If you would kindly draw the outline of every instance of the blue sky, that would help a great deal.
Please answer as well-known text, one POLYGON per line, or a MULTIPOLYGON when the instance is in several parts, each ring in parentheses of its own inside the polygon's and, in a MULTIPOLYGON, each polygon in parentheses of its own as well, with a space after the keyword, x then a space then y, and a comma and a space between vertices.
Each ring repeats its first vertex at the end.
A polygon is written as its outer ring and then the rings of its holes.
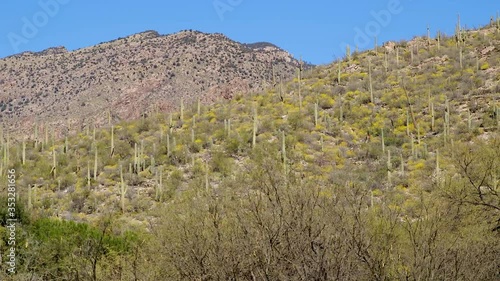
POLYGON ((361 0, 343 1, 323 0, 306 2, 290 0, 285 1, 241 0, 201 0, 179 1, 151 0, 135 1, 123 0, 119 1, 75 0, 36 0, 30 1, 4 0, 0 5, 0 58, 22 51, 39 51, 52 46, 64 46, 72 50, 92 45, 147 30, 156 30, 162 34, 169 34, 185 29, 224 33, 232 39, 246 43, 266 41, 276 44, 298 57, 302 56, 304 60, 317 64, 328 63, 343 55, 345 43, 351 45, 353 50, 357 43, 361 49, 372 48, 374 34, 380 43, 391 40, 411 39, 415 35, 424 35, 428 24, 433 35, 439 30, 452 35, 459 13, 463 27, 475 27, 488 23, 491 16, 495 16, 500 9, 500 1, 496 0, 487 1, 449 0, 361 0))

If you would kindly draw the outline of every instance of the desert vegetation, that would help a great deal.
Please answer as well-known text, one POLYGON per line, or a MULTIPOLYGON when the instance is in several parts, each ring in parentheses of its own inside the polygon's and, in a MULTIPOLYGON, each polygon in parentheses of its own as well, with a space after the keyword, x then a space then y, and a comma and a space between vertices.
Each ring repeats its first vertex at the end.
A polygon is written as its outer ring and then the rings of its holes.
MULTIPOLYGON (((132 121, 117 121, 109 115, 107 125, 99 127, 89 123, 79 131, 59 138, 51 133, 55 129, 42 123, 34 124, 30 137, 18 139, 2 131, 0 175, 2 184, 7 182, 7 169, 17 170, 19 191, 17 248, 19 261, 17 276, 2 275, 2 279, 23 280, 498 280, 500 276, 500 147, 499 58, 500 26, 493 22, 479 30, 458 30, 454 36, 419 37, 407 42, 390 42, 371 51, 348 53, 344 59, 306 71, 298 65, 295 79, 287 80, 271 75, 272 85, 261 91, 237 94, 230 99, 207 106, 197 99, 180 99, 175 110, 167 112, 157 109, 141 112, 142 117, 132 121)), ((0 230, 4 238, 0 245, 3 254, 9 252, 5 219, 0 230)), ((3 198, 0 209, 6 215, 7 198, 3 198)))

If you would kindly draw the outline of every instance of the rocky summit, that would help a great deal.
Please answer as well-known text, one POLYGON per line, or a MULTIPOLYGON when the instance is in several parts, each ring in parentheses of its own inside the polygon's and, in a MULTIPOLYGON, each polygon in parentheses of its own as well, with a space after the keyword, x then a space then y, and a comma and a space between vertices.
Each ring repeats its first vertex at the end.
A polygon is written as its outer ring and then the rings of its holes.
POLYGON ((50 48, 40 52, 27 52, 0 59, 0 120, 5 127, 28 129, 38 122, 47 123, 58 129, 70 128, 87 124, 101 124, 107 122, 109 115, 115 120, 136 118, 154 109, 166 111, 179 107, 181 96, 186 104, 199 99, 202 103, 210 103, 220 98, 230 98, 237 93, 245 94, 253 91, 257 91, 279 79, 288 79, 294 74, 299 63, 291 54, 270 43, 241 44, 221 34, 209 34, 197 31, 186 30, 174 34, 162 35, 155 31, 149 31, 69 52, 65 47, 50 48))

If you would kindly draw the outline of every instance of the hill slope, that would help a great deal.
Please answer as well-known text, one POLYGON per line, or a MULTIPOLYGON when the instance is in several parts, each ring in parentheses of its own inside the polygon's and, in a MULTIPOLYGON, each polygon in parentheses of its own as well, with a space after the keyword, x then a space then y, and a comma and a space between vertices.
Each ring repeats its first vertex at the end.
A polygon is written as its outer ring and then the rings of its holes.
POLYGON ((63 47, 53 48, 37 53, 24 53, 6 58, 0 60, 0 119, 5 125, 29 127, 35 122, 35 115, 40 121, 53 124, 56 128, 63 128, 69 124, 80 125, 84 123, 107 123, 106 112, 110 111, 115 120, 136 118, 154 109, 171 110, 178 107, 181 97, 188 102, 198 99, 205 103, 209 103, 220 98, 229 98, 236 92, 248 92, 255 91, 272 82, 274 66, 276 79, 281 76, 289 79, 294 73, 298 62, 289 53, 271 45, 266 48, 255 48, 233 41, 221 34, 207 34, 195 31, 184 31, 174 34, 162 36, 152 30, 68 53, 63 47))
MULTIPOLYGON (((189 106, 170 114, 161 112, 129 122, 115 122, 99 130, 91 125, 65 139, 53 138, 47 127, 26 141, 2 138, 2 167, 15 168, 20 189, 19 219, 25 234, 18 238, 23 248, 20 263, 26 266, 20 277, 91 279, 94 275, 103 279, 182 280, 497 280, 499 276, 500 231, 500 138, 499 134, 500 28, 488 26, 479 30, 462 31, 454 37, 419 38, 406 42, 389 42, 377 49, 351 55, 259 93, 241 94, 209 106, 189 106)), ((4 168, 1 174, 6 183, 7 172, 4 168)))

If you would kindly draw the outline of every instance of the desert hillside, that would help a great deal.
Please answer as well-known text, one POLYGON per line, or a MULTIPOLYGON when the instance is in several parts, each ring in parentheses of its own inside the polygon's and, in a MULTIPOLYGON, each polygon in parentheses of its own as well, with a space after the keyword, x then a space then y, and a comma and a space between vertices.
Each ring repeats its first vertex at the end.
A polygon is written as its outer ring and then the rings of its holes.
MULTIPOLYGON (((174 78, 154 76, 154 68, 140 68, 151 79, 175 79, 180 76, 190 81, 185 93, 178 93, 174 111, 154 110, 133 120, 108 119, 102 124, 87 123, 81 130, 58 136, 50 125, 34 126, 28 138, 17 138, 5 130, 1 138, 0 184, 5 189, 8 175, 15 173, 19 194, 14 216, 19 221, 18 248, 19 273, 14 280, 408 280, 500 280, 500 252, 500 20, 475 30, 457 29, 457 34, 417 37, 409 41, 393 41, 364 52, 347 53, 342 59, 304 71, 283 60, 284 71, 295 76, 270 85, 264 81, 271 79, 269 69, 242 58, 242 65, 264 73, 249 89, 240 88, 229 98, 210 103, 184 102, 211 88, 206 82, 196 86, 191 74, 180 71, 188 58, 179 60, 179 65, 158 66, 169 68, 174 78)), ((159 97, 165 93, 153 87, 134 91, 122 86, 121 90, 109 88, 110 103, 116 105, 128 102, 141 115, 144 98, 159 97)), ((92 49, 96 54, 112 52, 109 45, 128 46, 111 60, 116 67, 141 64, 119 58, 141 40, 152 46, 165 39, 151 34, 149 39, 121 39, 92 49)), ((3 220, 0 229, 0 252, 8 253, 9 222, 3 220)), ((137 76, 115 76, 126 85, 136 85, 142 76, 135 69, 137 76)), ((2 192, 0 210, 2 219, 9 215, 7 192, 2 192)), ((185 32, 171 38, 189 38, 222 36, 185 32)), ((257 43, 249 47, 280 52, 266 43, 257 43)), ((96 72, 91 83, 103 82, 107 72, 96 72)), ((96 104, 106 104, 95 91, 89 91, 96 104)), ((60 83, 75 86, 80 84, 66 77, 60 83)), ((10 58, 2 63, 11 65, 22 58, 10 58)), ((220 72, 204 65, 202 73, 220 72)), ((227 71, 228 77, 236 77, 234 68, 227 71)), ((78 109, 92 108, 77 102, 78 109)), ((26 70, 15 74, 25 78, 26 70)), ((158 83, 161 90, 170 83, 158 83)), ((40 55, 24 55, 34 60, 40 55)), ((7 265, 1 264, 0 277, 7 265)), ((49 74, 38 68, 42 76, 49 74)), ((50 56, 68 56, 64 53, 50 56)))
POLYGON ((153 111, 166 111, 179 108, 181 98, 187 103, 193 102, 199 99, 203 103, 209 103, 222 98, 230 98, 237 92, 249 93, 260 90, 272 83, 274 74, 275 83, 282 77, 287 80, 294 74, 299 62, 285 51, 269 43, 243 44, 233 41, 221 34, 209 34, 188 30, 168 35, 161 35, 154 31, 149 31, 123 38, 70 52, 63 47, 53 48, 37 53, 27 52, 6 58, 0 59, 0 119, 4 127, 31 129, 36 122, 51 124, 59 130, 72 129, 87 124, 106 124, 110 114, 114 120, 132 119, 153 111))

